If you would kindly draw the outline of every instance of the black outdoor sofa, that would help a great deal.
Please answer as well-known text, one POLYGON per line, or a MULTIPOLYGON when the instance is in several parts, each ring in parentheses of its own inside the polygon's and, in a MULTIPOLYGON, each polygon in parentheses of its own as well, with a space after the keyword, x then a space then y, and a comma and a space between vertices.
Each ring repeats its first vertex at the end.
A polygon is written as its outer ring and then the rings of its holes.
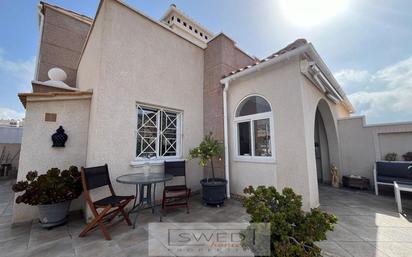
POLYGON ((399 161, 379 161, 375 163, 374 174, 375 194, 378 195, 378 185, 383 185, 394 186, 393 182, 395 181, 401 184, 405 184, 412 185, 412 167, 410 170, 409 168, 412 164, 411 162, 399 161))

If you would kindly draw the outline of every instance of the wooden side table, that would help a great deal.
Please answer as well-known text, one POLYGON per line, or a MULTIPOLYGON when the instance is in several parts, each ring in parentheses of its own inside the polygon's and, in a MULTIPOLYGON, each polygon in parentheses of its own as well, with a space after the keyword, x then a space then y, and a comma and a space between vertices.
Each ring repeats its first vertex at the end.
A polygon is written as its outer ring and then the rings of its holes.
POLYGON ((355 176, 343 176, 342 179, 343 186, 348 187, 357 188, 362 190, 365 189, 369 189, 369 179, 365 177, 359 176, 361 177, 355 176))

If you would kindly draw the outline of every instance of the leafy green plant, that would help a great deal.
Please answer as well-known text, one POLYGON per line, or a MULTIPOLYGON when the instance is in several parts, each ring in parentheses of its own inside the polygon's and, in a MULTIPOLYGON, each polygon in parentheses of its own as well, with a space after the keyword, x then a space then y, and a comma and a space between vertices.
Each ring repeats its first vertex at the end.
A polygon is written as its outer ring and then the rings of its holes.
POLYGON ((46 174, 38 175, 38 171, 29 171, 26 176, 27 181, 20 181, 13 185, 12 190, 15 192, 24 192, 16 198, 16 203, 23 203, 31 205, 41 205, 57 203, 75 199, 82 193, 81 177, 77 167, 72 166, 67 170, 60 171, 58 168, 49 169, 46 174))
POLYGON ((211 164, 212 176, 214 179, 215 177, 213 161, 213 158, 217 157, 221 158, 221 157, 223 150, 223 144, 214 138, 213 137, 211 132, 209 135, 205 135, 202 142, 195 148, 190 150, 189 153, 189 159, 199 158, 199 164, 200 166, 205 167, 209 160, 211 164))
POLYGON ((405 161, 412 161, 412 152, 408 152, 404 154, 403 157, 405 161))
MULTIPOLYGON (((313 243, 317 241, 326 240, 326 232, 332 231, 337 220, 335 216, 323 212, 317 208, 311 209, 310 213, 302 211, 302 197, 295 194, 291 188, 286 188, 280 193, 273 187, 258 186, 256 189, 251 186, 244 189, 246 196, 242 201, 244 207, 251 218, 250 223, 270 223, 271 239, 271 256, 275 256, 279 257, 290 256, 296 257, 301 256, 310 257, 317 256, 321 256, 321 250, 313 243)), ((242 241, 242 246, 256 252, 255 246, 252 241, 248 239, 242 241)))
POLYGON ((385 160, 388 161, 396 161, 397 159, 398 154, 393 152, 394 153, 389 153, 385 155, 385 160))

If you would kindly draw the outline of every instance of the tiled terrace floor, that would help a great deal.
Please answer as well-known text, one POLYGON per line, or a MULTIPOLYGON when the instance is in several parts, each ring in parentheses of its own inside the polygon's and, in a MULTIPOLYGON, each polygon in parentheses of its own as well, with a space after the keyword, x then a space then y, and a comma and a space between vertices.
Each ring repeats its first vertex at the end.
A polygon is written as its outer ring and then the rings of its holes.
MULTIPOLYGON (((407 216, 399 215, 396 210, 396 204, 394 198, 391 194, 386 193, 387 196, 375 196, 374 194, 344 189, 335 189, 331 187, 320 186, 320 195, 321 209, 330 213, 334 213, 338 218, 338 223, 335 227, 334 231, 328 234, 328 241, 320 242, 318 244, 324 251, 343 257, 349 256, 362 257, 408 257, 412 256, 412 224, 407 216)), ((412 213, 407 207, 412 207, 412 203, 409 196, 402 199, 405 213, 412 213)))
MULTIPOLYGON (((404 217, 397 214, 393 197, 377 197, 369 193, 345 190, 322 186, 320 190, 321 208, 326 211, 337 214, 339 221, 334 232, 329 233, 328 241, 320 242, 319 246, 328 253, 328 256, 354 256, 358 257, 381 256, 412 256, 412 224, 404 217)), ((148 210, 139 216, 140 227, 133 230, 122 222, 111 229, 112 241, 104 241, 99 231, 92 232, 84 238, 79 238, 78 235, 84 224, 81 218, 74 216, 67 225, 44 231, 36 222, 11 226, 11 210, 13 196, 10 189, 12 181, 0 181, 0 256, 4 257, 13 256, 18 257, 37 256, 41 257, 54 256, 88 256, 92 257, 99 256, 137 256, 142 257, 148 255, 148 239, 153 237, 147 231, 147 222, 157 222, 158 218, 153 217, 148 210)), ((192 201, 191 213, 187 214, 182 210, 169 213, 162 221, 167 222, 245 222, 249 219, 238 201, 228 200, 222 208, 204 207, 200 202, 200 197, 195 197, 192 201)), ((405 201, 405 205, 412 206, 411 202, 405 201)))

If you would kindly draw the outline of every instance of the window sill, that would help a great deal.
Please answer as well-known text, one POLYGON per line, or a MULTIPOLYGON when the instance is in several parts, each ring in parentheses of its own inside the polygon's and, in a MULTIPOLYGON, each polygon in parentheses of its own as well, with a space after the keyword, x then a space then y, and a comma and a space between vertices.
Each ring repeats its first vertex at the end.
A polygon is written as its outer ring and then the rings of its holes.
POLYGON ((154 166, 160 166, 164 165, 164 162, 171 161, 182 161, 185 159, 179 158, 166 158, 164 159, 160 159, 142 160, 135 160, 130 162, 130 165, 133 167, 142 167, 147 165, 154 166))
POLYGON ((236 156, 235 158, 234 156, 234 161, 237 162, 241 162, 258 163, 272 163, 272 164, 276 163, 276 160, 272 157, 258 157, 240 156, 236 156))

